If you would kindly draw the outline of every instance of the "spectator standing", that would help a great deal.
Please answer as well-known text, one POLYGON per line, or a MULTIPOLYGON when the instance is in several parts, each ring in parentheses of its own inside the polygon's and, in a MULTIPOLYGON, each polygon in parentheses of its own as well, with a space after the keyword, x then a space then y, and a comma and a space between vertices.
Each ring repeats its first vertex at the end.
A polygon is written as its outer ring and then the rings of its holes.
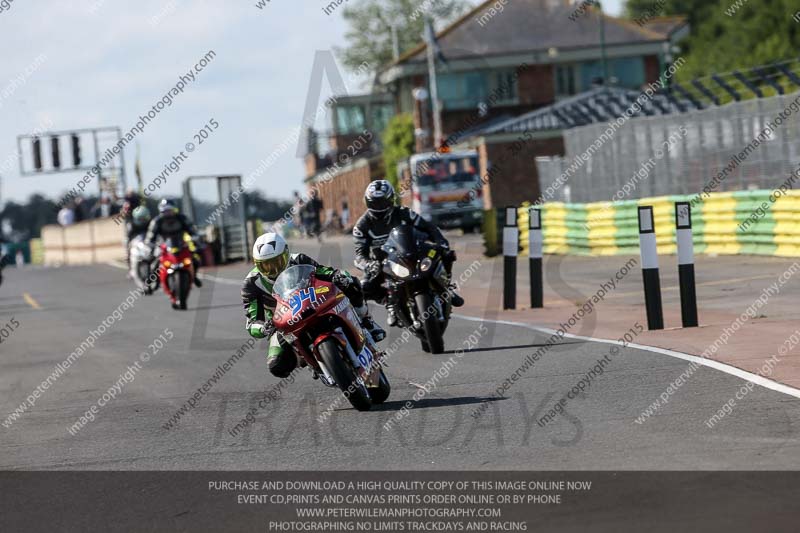
POLYGON ((318 198, 318 194, 316 190, 312 189, 309 192, 309 200, 305 209, 307 229, 310 236, 320 236, 321 228, 321 217, 324 206, 322 201, 318 198))
POLYGON ((125 218, 126 223, 130 223, 132 219, 132 214, 135 209, 141 205, 141 199, 134 189, 129 188, 126 192, 121 210, 121 215, 125 218))
POLYGON ((70 203, 61 208, 58 213, 57 218, 58 223, 63 227, 69 226, 75 224, 75 212, 72 204, 70 203))
POLYGON ((73 223, 78 223, 83 221, 88 218, 86 211, 85 200, 82 196, 77 196, 74 201, 72 209, 73 213, 73 223))
POLYGON ((116 210, 114 205, 111 200, 110 196, 106 193, 103 194, 95 206, 93 210, 93 218, 108 218, 115 214, 116 210))
POLYGON ((346 233, 349 228, 349 220, 350 216, 349 205, 347 199, 343 199, 341 206, 341 222, 342 228, 346 233))

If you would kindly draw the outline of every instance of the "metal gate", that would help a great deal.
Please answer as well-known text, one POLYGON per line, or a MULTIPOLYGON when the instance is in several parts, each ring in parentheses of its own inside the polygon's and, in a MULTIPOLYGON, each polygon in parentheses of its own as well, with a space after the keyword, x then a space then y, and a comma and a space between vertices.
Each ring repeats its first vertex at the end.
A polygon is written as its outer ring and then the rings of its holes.
POLYGON ((244 199, 240 174, 230 176, 195 176, 187 178, 184 182, 183 210, 195 223, 200 228, 215 226, 221 245, 221 258, 223 262, 238 261, 245 261, 249 258, 244 199))

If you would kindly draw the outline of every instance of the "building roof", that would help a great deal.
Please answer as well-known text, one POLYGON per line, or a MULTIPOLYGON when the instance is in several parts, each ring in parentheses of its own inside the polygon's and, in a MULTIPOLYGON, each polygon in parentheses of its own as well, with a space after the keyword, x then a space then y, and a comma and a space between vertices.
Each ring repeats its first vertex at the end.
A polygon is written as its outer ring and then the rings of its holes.
MULTIPOLYGON (((589 6, 583 14, 577 14, 578 5, 567 5, 561 0, 515 0, 507 2, 500 13, 496 8, 497 0, 485 1, 436 35, 443 54, 448 60, 480 56, 491 56, 557 49, 594 48, 599 46, 600 22, 602 16, 605 22, 605 36, 606 46, 624 45, 662 42, 668 40, 670 33, 686 21, 676 19, 671 21, 655 21, 641 26, 631 21, 601 14, 599 10, 589 6)), ((404 54, 389 66, 425 60, 426 43, 421 43, 404 54)))
MULTIPOLYGON (((655 91, 651 97, 640 100, 641 106, 631 117, 665 115, 716 106, 730 100, 737 101, 780 94, 789 94, 800 90, 800 58, 694 79, 687 83, 671 82, 667 88, 652 84, 655 91)), ((645 92, 610 86, 600 86, 520 116, 483 125, 470 132, 471 136, 532 131, 562 130, 598 122, 604 122, 620 118, 645 92)))
POLYGON ((688 26, 688 19, 684 16, 667 16, 663 17, 656 17, 648 20, 642 25, 646 28, 651 31, 668 36, 673 35, 687 26, 688 26))
MULTIPOLYGON (((483 135, 505 133, 562 130, 600 122, 607 122, 618 118, 641 96, 642 92, 616 87, 598 87, 558 102, 554 104, 522 115, 518 117, 488 126, 475 134, 483 135)), ((641 109, 631 115, 633 117, 663 115, 682 112, 693 107, 690 102, 679 100, 666 93, 657 93, 642 105, 641 109)))

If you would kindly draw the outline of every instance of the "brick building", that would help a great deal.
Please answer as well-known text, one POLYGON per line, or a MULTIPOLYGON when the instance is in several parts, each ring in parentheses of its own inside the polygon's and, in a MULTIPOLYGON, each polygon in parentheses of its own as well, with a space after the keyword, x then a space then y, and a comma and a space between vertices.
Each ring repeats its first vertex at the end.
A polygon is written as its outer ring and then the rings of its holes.
MULTIPOLYGON (((560 121, 528 133, 496 127, 603 85, 633 91, 657 80, 671 61, 673 45, 689 31, 682 17, 660 18, 641 24, 604 15, 592 6, 581 11, 567 0, 516 0, 504 3, 493 0, 482 3, 436 35, 445 62, 437 65, 438 90, 445 143, 454 149, 475 148, 480 155, 482 176, 491 172, 492 179, 484 187, 483 196, 486 209, 526 200, 535 200, 539 195, 539 182, 534 161, 539 155, 564 155, 560 121)), ((415 89, 428 87, 425 43, 410 50, 378 72, 379 88, 374 94, 339 100, 332 108, 333 125, 326 154, 309 154, 305 172, 308 183, 321 183, 322 199, 329 205, 340 205, 343 197, 348 197, 353 217, 364 211, 361 197, 366 181, 382 177, 380 130, 393 113, 411 113, 418 131, 429 130, 432 123, 429 101, 414 99, 415 89), (355 133, 369 130, 374 141, 355 156, 364 160, 358 167, 353 161, 331 173, 330 167, 342 154, 355 133)), ((418 137, 417 151, 430 150, 430 135, 418 137)))

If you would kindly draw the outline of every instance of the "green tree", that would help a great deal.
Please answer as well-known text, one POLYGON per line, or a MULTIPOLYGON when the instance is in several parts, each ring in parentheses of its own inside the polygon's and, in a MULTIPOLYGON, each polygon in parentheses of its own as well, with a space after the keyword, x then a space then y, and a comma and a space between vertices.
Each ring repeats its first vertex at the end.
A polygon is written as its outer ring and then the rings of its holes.
POLYGON ((437 22, 438 29, 471 7, 471 2, 464 0, 355 0, 343 9, 343 16, 348 26, 345 36, 346 46, 335 50, 345 66, 353 71, 366 68, 373 73, 393 59, 392 26, 396 28, 397 37, 401 54, 421 42, 424 26, 424 16, 432 16, 437 22))
POLYGON ((11 201, 7 202, 0 214, 0 220, 6 220, 11 227, 11 235, 6 235, 7 238, 18 240, 25 240, 39 237, 41 233, 41 228, 45 225, 57 223, 57 209, 55 203, 40 194, 33 194, 25 205, 11 201))
POLYGON ((637 19, 645 17, 649 18, 659 16, 686 15, 689 19, 690 24, 698 21, 698 17, 706 16, 717 10, 717 0, 627 0, 624 10, 626 15, 632 19, 637 19))
POLYGON ((269 198, 265 197, 260 190, 252 190, 245 194, 246 198, 247 214, 248 218, 257 218, 263 220, 271 221, 278 220, 283 217, 292 206, 291 202, 269 198))
POLYGON ((386 175, 386 179, 396 188, 398 187, 397 163, 413 154, 415 146, 414 129, 413 117, 409 114, 400 114, 394 116, 389 122, 383 135, 383 143, 384 147, 383 154, 386 175))
MULTIPOLYGON (((679 56, 683 56, 687 61, 677 73, 678 80, 685 82, 694 78, 796 58, 800 43, 800 25, 791 18, 798 9, 797 0, 750 0, 736 7, 736 0, 627 0, 625 14, 634 19, 651 15, 656 7, 659 15, 686 15, 690 25, 690 36, 680 44, 679 56)), ((733 86, 739 84, 729 80, 733 86)))

